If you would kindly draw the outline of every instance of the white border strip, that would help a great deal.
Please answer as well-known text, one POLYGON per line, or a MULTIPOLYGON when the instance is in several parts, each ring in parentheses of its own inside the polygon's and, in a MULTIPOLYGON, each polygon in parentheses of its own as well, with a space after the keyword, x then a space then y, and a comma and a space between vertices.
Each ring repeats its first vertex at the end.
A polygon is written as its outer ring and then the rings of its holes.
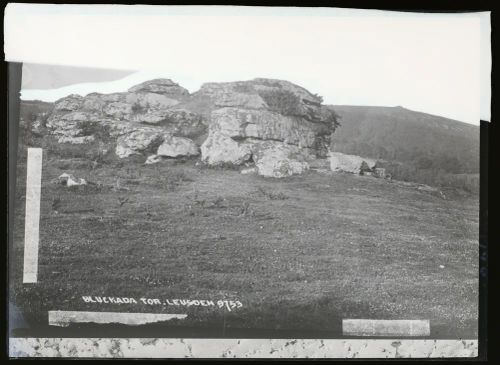
POLYGON ((49 325, 65 327, 70 325, 70 323, 90 323, 105 324, 114 323, 130 325, 140 325, 150 323, 165 321, 173 319, 183 319, 187 317, 187 314, 167 314, 145 313, 134 313, 112 312, 95 312, 73 311, 48 311, 49 325))
MULTIPOLYGON (((477 123, 478 119, 490 120, 491 91, 491 71, 490 12, 454 13, 418 13, 364 9, 230 6, 183 6, 119 5, 29 4, 9 3, 5 9, 4 26, 4 50, 6 61, 131 70, 147 70, 158 69, 185 87, 197 89, 202 82, 235 80, 269 76, 292 80, 301 74, 301 85, 333 98, 329 103, 338 103, 338 95, 343 89, 326 88, 314 76, 306 77, 307 70, 297 73, 294 69, 282 64, 294 56, 295 48, 316 44, 317 37, 308 38, 310 33, 321 28, 321 34, 330 29, 337 30, 336 26, 329 26, 330 22, 349 23, 357 29, 370 23, 375 24, 363 32, 392 29, 391 33, 398 39, 385 44, 388 48, 383 54, 389 57, 391 43, 402 45, 395 55, 409 53, 405 43, 419 42, 426 45, 433 34, 436 42, 446 29, 455 34, 461 33, 457 41, 449 41, 449 47, 470 38, 468 53, 477 55, 477 67, 461 71, 469 76, 462 81, 474 96, 462 96, 469 101, 470 116, 462 116, 448 107, 435 109, 427 101, 427 112, 442 115, 446 109, 446 117, 464 119, 471 123, 477 123), (415 26, 413 33, 420 36, 413 41, 404 39, 405 29, 415 26), (262 55, 269 60, 280 57, 273 65, 267 61, 264 73, 258 68, 263 61, 262 55), (198 53, 211 52, 213 62, 197 58, 198 53), (161 37, 170 47, 157 47, 153 40, 161 37), (281 44, 280 51, 275 53, 269 39, 274 39, 281 44), (183 33, 184 41, 175 32, 187 23, 191 24, 183 33), (232 64, 235 60, 240 63, 240 68, 220 67, 221 63, 232 64), (235 52, 235 43, 245 38, 245 47, 235 52), (298 34, 288 33, 286 27, 305 29, 298 34), (465 24, 459 28, 454 28, 457 20, 465 24), (138 47, 123 47, 123 44, 134 44, 138 47), (259 51, 253 51, 252 45, 258 45, 259 51), (63 33, 65 47, 60 46, 63 33), (426 35, 430 27, 435 31, 426 35), (131 29, 123 29, 132 23, 131 29), (296 46, 287 48, 288 43, 296 46), (288 24, 297 21, 296 26, 288 24)), ((404 88, 397 99, 377 98, 376 91, 357 98, 362 105, 364 100, 376 100, 374 105, 395 105, 400 102, 410 109, 420 110, 423 106, 421 94, 429 90, 429 86, 422 84, 421 89, 416 84, 406 90, 403 84, 390 84, 390 76, 386 87, 398 86, 404 88), (401 101, 411 90, 419 102, 401 101)), ((359 53, 360 46, 347 41, 338 42, 338 47, 346 52, 352 48, 354 57, 359 53)), ((431 80, 441 91, 450 82, 444 80, 431 80)), ((428 69, 422 75, 433 69, 425 57, 419 65, 428 69)), ((455 65, 456 60, 443 60, 434 67, 444 67, 450 62, 455 65)), ((455 73, 454 82, 462 80, 460 73, 455 73)), ((427 45, 417 55, 435 46, 427 45)), ((332 80, 338 79, 334 71, 330 70, 332 80)), ((329 63, 323 59, 316 67, 329 63)), ((372 69, 363 69, 370 74, 372 69)))
POLYGON ((423 336, 430 336, 430 324, 428 320, 383 320, 361 319, 344 319, 342 322, 343 334, 349 336, 400 336, 404 337, 423 336))
POLYGON ((388 339, 379 340, 357 339, 342 340, 322 339, 240 339, 144 338, 9 338, 9 356, 14 357, 59 357, 82 358, 295 358, 450 358, 472 358, 478 356, 478 340, 410 340, 388 339))
POLYGON ((37 283, 38 261, 39 231, 40 209, 41 185, 42 159, 43 152, 41 148, 28 148, 27 155, 27 170, 26 193, 25 231, 24 257, 23 276, 23 283, 37 283))

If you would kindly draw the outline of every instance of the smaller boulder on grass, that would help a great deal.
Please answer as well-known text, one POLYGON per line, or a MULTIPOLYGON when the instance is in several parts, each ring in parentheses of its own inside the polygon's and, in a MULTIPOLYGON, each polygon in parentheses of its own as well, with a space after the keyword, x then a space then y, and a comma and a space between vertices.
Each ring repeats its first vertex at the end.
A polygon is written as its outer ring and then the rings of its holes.
POLYGON ((257 167, 250 167, 248 168, 242 169, 240 172, 240 173, 245 175, 250 174, 256 174, 258 171, 257 167))
POLYGON ((330 169, 335 172, 344 172, 356 174, 361 174, 364 172, 368 172, 372 171, 376 164, 376 160, 362 157, 355 155, 350 155, 337 152, 330 152, 328 157, 330 164, 330 169))
POLYGON ((88 185, 85 179, 81 178, 76 178, 73 174, 64 173, 58 177, 58 181, 61 185, 69 187, 74 186, 88 185))
POLYGON ((148 156, 145 162, 146 165, 149 165, 158 163, 164 159, 160 156, 156 155, 151 155, 149 156, 148 156))

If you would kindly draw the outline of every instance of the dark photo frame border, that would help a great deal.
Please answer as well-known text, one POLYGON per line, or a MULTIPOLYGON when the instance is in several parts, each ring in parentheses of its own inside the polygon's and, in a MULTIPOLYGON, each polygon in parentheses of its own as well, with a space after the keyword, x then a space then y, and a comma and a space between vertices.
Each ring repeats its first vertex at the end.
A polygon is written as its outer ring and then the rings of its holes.
MULTIPOLYGON (((495 168, 491 166, 493 160, 495 144, 491 141, 497 129, 494 122, 498 113, 498 109, 493 101, 497 93, 494 81, 495 71, 493 67, 492 74, 492 111, 491 122, 481 121, 480 128, 480 197, 479 274, 480 278, 479 291, 479 324, 478 359, 486 359, 488 352, 488 343, 493 343, 493 325, 488 326, 492 321, 493 314, 488 313, 488 307, 495 308, 488 301, 488 292, 490 272, 488 263, 490 234, 489 229, 492 216, 489 210, 489 203, 496 196, 496 192, 488 190, 489 185, 497 186, 495 176, 491 172, 495 172, 495 168)), ((2 99, 9 122, 2 125, 2 134, 5 138, 3 145, 8 148, 6 152, 6 166, 8 173, 8 181, 5 188, 8 198, 6 237, 10 246, 12 242, 11 229, 13 221, 13 207, 16 176, 17 144, 19 112, 19 93, 22 75, 22 63, 9 63, 3 62, 5 79, 1 86, 6 88, 4 95, 8 95, 2 99)), ((300 4, 288 2, 274 2, 271 6, 318 6, 421 12, 456 12, 491 11, 492 35, 492 58, 496 60, 494 47, 496 36, 494 23, 497 15, 493 10, 492 2, 486 1, 475 2, 471 1, 405 1, 402 5, 392 1, 358 1, 354 0, 349 2, 345 1, 315 1, 305 4, 300 4)), ((226 333, 227 338, 245 337, 250 338, 291 338, 291 333, 278 337, 272 337, 273 333, 255 333, 255 337, 236 332, 232 334, 226 333)), ((175 337, 204 337, 198 329, 192 329, 190 334, 188 329, 184 335, 177 328, 175 337)), ((250 4, 246 2, 236 1, 230 5, 248 5, 254 6, 271 5, 267 2, 250 4)), ((8 258, 7 245, 3 245, 4 257, 8 258)), ((208 5, 200 2, 194 2, 188 5, 208 5)), ((7 300, 2 303, 7 313, 8 309, 7 300)), ((5 283, 8 278, 8 272, 4 269, 5 283)), ((187 5, 173 2, 167 5, 187 5)), ((215 2, 210 5, 229 5, 215 2)), ((56 331, 52 337, 61 337, 56 331)), ((68 1, 63 4, 79 3, 68 1)), ((301 335, 300 338, 315 338, 305 336, 301 335)), ((2 333, 7 334, 7 328, 2 333)), ((7 294, 7 285, 4 293, 7 294)), ((493 226, 495 230, 498 224, 493 226)))

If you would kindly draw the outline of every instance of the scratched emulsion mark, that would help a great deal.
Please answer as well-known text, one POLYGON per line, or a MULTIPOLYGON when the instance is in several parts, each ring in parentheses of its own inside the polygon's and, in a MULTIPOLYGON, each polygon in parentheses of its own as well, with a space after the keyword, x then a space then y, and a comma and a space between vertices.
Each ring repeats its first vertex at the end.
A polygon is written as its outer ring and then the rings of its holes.
POLYGON ((48 311, 49 321, 49 325, 65 327, 70 325, 72 323, 85 323, 108 324, 113 323, 131 325, 139 325, 176 319, 183 319, 187 317, 187 314, 167 314, 145 313, 104 312, 67 311, 48 311))
POLYGON ((430 336, 430 325, 428 320, 381 320, 359 319, 345 319, 342 321, 343 335, 352 336, 388 336, 421 337, 430 336))
POLYGON ((24 266, 23 267, 23 283, 37 283, 38 263, 39 230, 40 212, 41 184, 42 158, 42 148, 28 148, 27 159, 26 203, 25 222, 24 266))

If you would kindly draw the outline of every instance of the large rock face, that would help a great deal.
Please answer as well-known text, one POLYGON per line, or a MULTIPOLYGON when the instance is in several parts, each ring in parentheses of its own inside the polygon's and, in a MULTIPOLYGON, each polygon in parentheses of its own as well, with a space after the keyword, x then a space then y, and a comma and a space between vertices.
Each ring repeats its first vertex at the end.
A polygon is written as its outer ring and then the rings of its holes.
POLYGON ((322 105, 322 99, 301 87, 286 81, 266 79, 224 83, 208 83, 203 85, 200 90, 193 94, 169 79, 156 79, 131 87, 127 92, 107 94, 93 93, 85 96, 73 95, 58 100, 47 120, 47 128, 62 143, 93 143, 104 139, 114 143, 116 155, 121 158, 142 154, 149 163, 157 162, 164 158, 201 155, 201 160, 210 165, 254 163, 258 173, 264 176, 282 177, 300 173, 308 169, 308 161, 317 157, 326 157, 330 141, 330 136, 338 125, 335 113, 322 105))
POLYGON ((308 167, 305 158, 326 157, 331 135, 337 126, 336 116, 334 112, 321 105, 322 99, 301 87, 286 81, 265 79, 255 79, 250 81, 205 84, 192 96, 196 99, 209 100, 211 105, 209 135, 201 148, 202 160, 209 164, 218 164, 227 163, 240 164, 251 159, 255 162, 259 174, 266 176, 287 176, 305 171, 308 167), (273 142, 271 149, 268 144, 263 142, 273 142), (274 152, 277 157, 271 157, 274 152))
POLYGON ((325 126, 318 123, 314 123, 307 120, 291 116, 282 115, 276 112, 265 110, 244 109, 231 107, 226 107, 212 111, 211 118, 212 126, 210 131, 222 133, 234 139, 257 138, 257 139, 279 141, 301 147, 314 148, 317 136, 326 130, 325 126))

